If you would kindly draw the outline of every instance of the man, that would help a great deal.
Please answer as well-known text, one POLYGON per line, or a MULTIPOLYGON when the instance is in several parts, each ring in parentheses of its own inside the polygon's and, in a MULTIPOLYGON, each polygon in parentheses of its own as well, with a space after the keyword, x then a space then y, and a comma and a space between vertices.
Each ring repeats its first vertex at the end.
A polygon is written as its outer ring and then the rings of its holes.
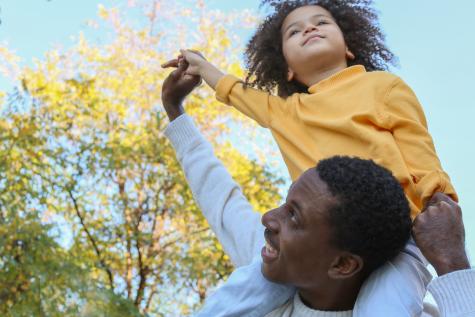
MULTIPOLYGON (((240 190, 214 156, 211 147, 200 135, 189 118, 185 115, 181 104, 184 98, 198 83, 199 79, 185 74, 186 64, 175 61, 177 68, 165 82, 163 88, 163 104, 172 123, 166 132, 176 149, 195 197, 208 221, 235 265, 245 270, 247 265, 260 265, 259 261, 252 260, 264 243, 263 235, 267 244, 261 251, 263 262, 262 273, 273 282, 296 285, 298 292, 292 299, 285 302, 292 292, 291 287, 274 285, 262 278, 250 281, 255 292, 261 284, 274 290, 273 304, 286 302, 267 316, 352 316, 358 296, 371 294, 371 284, 362 288, 369 275, 399 252, 408 240, 411 226, 407 202, 400 186, 388 171, 369 161, 352 158, 336 157, 320 162, 315 169, 308 170, 290 188, 286 203, 282 206, 263 215, 261 227, 259 214, 253 212, 240 190)), ((447 306, 447 302, 438 302, 442 309, 473 309, 473 287, 457 284, 457 277, 475 282, 474 271, 469 270, 468 261, 462 247, 446 261, 444 252, 428 257, 436 268, 442 272, 458 271, 456 277, 446 275, 449 287, 461 290, 460 295, 450 301, 459 301, 460 305, 447 306)), ((245 311, 245 307, 230 306, 230 302, 240 305, 238 297, 229 302, 225 300, 211 300, 211 309, 207 304, 202 315, 215 316, 218 308, 220 316, 230 316, 239 311, 241 315, 262 316, 269 303, 255 303, 249 307, 264 307, 263 311, 245 311)), ((411 273, 411 264, 423 266, 415 248, 414 253, 401 255, 392 263, 406 273, 411 273)), ((244 295, 243 301, 249 300, 246 290, 237 290, 227 287, 228 294, 217 298, 230 298, 229 294, 239 296, 239 291, 244 295)), ((424 241, 434 242, 416 232, 416 240, 424 245, 424 241)), ((227 284, 236 285, 236 277, 246 276, 233 274, 227 284)), ((423 280, 425 285, 428 276, 414 276, 423 280)), ((425 252, 431 253, 434 247, 427 247, 425 252)), ((423 217, 421 224, 415 228, 424 227, 425 222, 423 217)))

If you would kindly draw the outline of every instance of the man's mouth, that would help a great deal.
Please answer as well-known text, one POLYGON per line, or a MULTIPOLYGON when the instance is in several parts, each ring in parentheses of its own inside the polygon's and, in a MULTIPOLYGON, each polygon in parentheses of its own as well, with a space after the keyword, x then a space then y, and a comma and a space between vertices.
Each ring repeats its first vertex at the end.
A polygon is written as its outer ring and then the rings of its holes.
POLYGON ((261 255, 263 259, 263 262, 268 263, 273 261, 277 259, 279 254, 279 252, 276 247, 273 246, 269 238, 270 232, 266 228, 265 235, 266 242, 265 245, 261 251, 261 255))

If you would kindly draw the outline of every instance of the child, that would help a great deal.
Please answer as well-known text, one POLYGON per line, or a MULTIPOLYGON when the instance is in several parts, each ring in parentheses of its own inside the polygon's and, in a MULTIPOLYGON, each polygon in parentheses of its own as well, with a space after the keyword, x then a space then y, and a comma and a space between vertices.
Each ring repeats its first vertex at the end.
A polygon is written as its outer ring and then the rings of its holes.
MULTIPOLYGON (((275 9, 275 13, 265 19, 248 45, 246 54, 249 73, 245 83, 230 75, 225 75, 194 51, 181 51, 181 57, 189 63, 187 74, 200 76, 216 91, 217 99, 235 108, 256 121, 262 126, 270 129, 281 151, 292 180, 322 159, 335 155, 347 155, 370 159, 392 171, 403 187, 410 204, 412 218, 416 216, 435 192, 442 192, 458 200, 448 176, 442 169, 436 154, 421 106, 413 92, 400 78, 383 71, 394 58, 383 42, 383 36, 376 23, 376 15, 369 1, 354 0, 348 1, 323 0, 319 1, 268 1, 275 9), (278 97, 269 93, 277 88, 278 97), (246 86, 256 86, 257 90, 246 86)), ((373 281, 373 290, 364 292, 365 302, 355 305, 355 315, 368 316, 378 316, 382 311, 371 310, 382 297, 389 312, 394 312, 395 316, 414 315, 421 306, 419 300, 410 293, 392 291, 392 284, 407 285, 407 290, 425 288, 419 280, 382 270, 379 281, 373 281)), ((252 294, 253 283, 245 283, 241 287, 254 296, 266 299, 266 292, 261 290, 252 294)), ((247 269, 247 275, 258 274, 259 265, 254 263, 254 271, 247 269)), ((408 245, 408 254, 414 254, 414 245, 408 245)), ((219 298, 219 289, 214 297, 219 298)))

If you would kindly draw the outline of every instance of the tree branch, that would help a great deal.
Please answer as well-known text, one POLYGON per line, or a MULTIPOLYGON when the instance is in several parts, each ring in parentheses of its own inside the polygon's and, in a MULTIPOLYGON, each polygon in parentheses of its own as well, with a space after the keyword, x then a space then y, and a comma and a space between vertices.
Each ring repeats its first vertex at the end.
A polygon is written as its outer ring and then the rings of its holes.
POLYGON ((117 170, 117 183, 119 195, 121 200, 123 204, 123 213, 125 221, 124 228, 125 226, 125 239, 126 243, 125 262, 125 267, 126 271, 125 274, 125 278, 127 294, 127 298, 130 299, 132 298, 132 281, 133 277, 132 270, 132 244, 130 230, 130 224, 131 220, 128 211, 128 201, 125 192, 125 184, 126 180, 120 175, 117 170))
POLYGON ((104 258, 103 260, 102 254, 94 238, 86 226, 83 215, 80 212, 79 207, 77 201, 72 192, 70 189, 67 189, 68 194, 72 201, 76 214, 78 217, 80 221, 82 227, 86 233, 87 236, 90 243, 91 243, 96 254, 102 267, 106 272, 108 276, 110 289, 112 290, 114 288, 114 284, 113 275, 110 269, 106 264, 104 258))
POLYGON ((198 229, 187 234, 186 237, 185 236, 181 236, 177 238, 167 242, 167 243, 161 246, 161 249, 164 249, 176 243, 185 238, 188 238, 191 236, 210 230, 211 229, 207 227, 203 227, 205 228, 198 229))
MULTIPOLYGON (((162 210, 157 210, 154 214, 153 222, 152 227, 152 240, 150 245, 148 249, 147 256, 148 258, 152 257, 152 253, 159 253, 159 251, 153 251, 157 249, 161 249, 161 246, 159 246, 160 237, 159 234, 163 226, 163 220, 168 210, 166 206, 160 209, 162 210), (162 219, 158 219, 159 215, 162 219)), ((161 187, 156 197, 157 201, 155 202, 158 207, 159 204, 159 194, 163 193, 165 196, 172 190, 176 183, 171 182, 167 185, 161 187)))
MULTIPOLYGON (((147 278, 150 271, 148 266, 144 262, 142 251, 140 227, 141 223, 143 212, 142 204, 143 205, 142 193, 140 191, 138 201, 138 206, 135 211, 135 213, 137 216, 137 220, 134 227, 134 232, 135 244, 138 256, 139 276, 140 279, 136 295, 135 302, 136 307, 140 307, 139 306, 143 299, 144 293, 145 288, 147 284, 147 278)), ((148 196, 144 199, 148 201, 148 196)))
POLYGON ((152 302, 153 297, 157 294, 156 285, 158 284, 155 284, 155 285, 151 291, 148 299, 147 300, 146 305, 144 309, 144 313, 147 313, 150 308, 150 306, 152 302))
POLYGON ((144 265, 143 256, 141 250, 141 243, 140 245, 139 237, 137 237, 136 242, 136 248, 138 255, 139 275, 140 279, 139 284, 136 295, 135 302, 134 302, 136 307, 139 307, 140 303, 142 302, 145 288, 147 284, 147 278, 150 271, 148 266, 144 265))

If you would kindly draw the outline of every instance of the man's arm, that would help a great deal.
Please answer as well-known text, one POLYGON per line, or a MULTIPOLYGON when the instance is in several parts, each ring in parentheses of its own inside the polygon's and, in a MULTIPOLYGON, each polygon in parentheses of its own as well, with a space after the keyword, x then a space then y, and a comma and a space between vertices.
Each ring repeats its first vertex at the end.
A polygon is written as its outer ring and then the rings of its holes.
POLYGON ((205 140, 192 121, 185 113, 181 104, 184 98, 199 82, 199 77, 187 75, 185 71, 187 66, 185 61, 174 60, 165 65, 178 68, 164 81, 162 92, 162 101, 171 122, 165 133, 170 140, 176 151, 178 160, 182 166, 189 185, 197 202, 208 222, 234 264, 238 266, 249 264, 254 256, 264 244, 263 235, 263 227, 260 220, 260 214, 254 212, 252 207, 242 193, 241 189, 234 181, 220 161, 216 158, 210 143, 205 140))
POLYGON ((263 235, 263 227, 260 220, 260 214, 254 212, 252 207, 242 193, 240 187, 236 184, 220 161, 215 157, 211 144, 204 139, 192 121, 190 117, 185 114, 171 122, 165 133, 170 140, 176 151, 178 159, 183 168, 187 180, 195 198, 210 226, 217 236, 224 249, 236 266, 249 264, 254 256, 264 244, 263 235))
POLYGON ((165 81, 163 86, 162 97, 165 109, 171 122, 165 133, 169 138, 176 150, 178 158, 184 170, 191 189, 203 213, 234 264, 241 267, 234 271, 225 284, 208 299, 202 309, 196 316, 202 317, 213 316, 219 317, 223 316, 258 317, 266 314, 286 301, 295 291, 293 287, 271 283, 264 278, 261 272, 261 260, 258 251, 264 243, 263 238, 263 227, 260 222, 260 215, 254 212, 248 202, 243 196, 239 187, 233 180, 221 163, 214 155, 212 147, 201 135, 190 118, 184 114, 184 110, 181 104, 185 96, 191 92, 199 83, 199 77, 187 75, 184 71, 187 66, 184 62, 177 59, 164 64, 164 67, 179 67, 165 81), (251 264, 252 255, 256 256, 251 264))
POLYGON ((415 219, 413 231, 414 238, 421 251, 435 269, 439 276, 430 283, 428 287, 436 302, 440 311, 440 316, 457 316, 462 317, 475 316, 475 270, 471 269, 465 249, 465 234, 461 209, 449 196, 437 192, 428 203, 426 210, 415 219))

